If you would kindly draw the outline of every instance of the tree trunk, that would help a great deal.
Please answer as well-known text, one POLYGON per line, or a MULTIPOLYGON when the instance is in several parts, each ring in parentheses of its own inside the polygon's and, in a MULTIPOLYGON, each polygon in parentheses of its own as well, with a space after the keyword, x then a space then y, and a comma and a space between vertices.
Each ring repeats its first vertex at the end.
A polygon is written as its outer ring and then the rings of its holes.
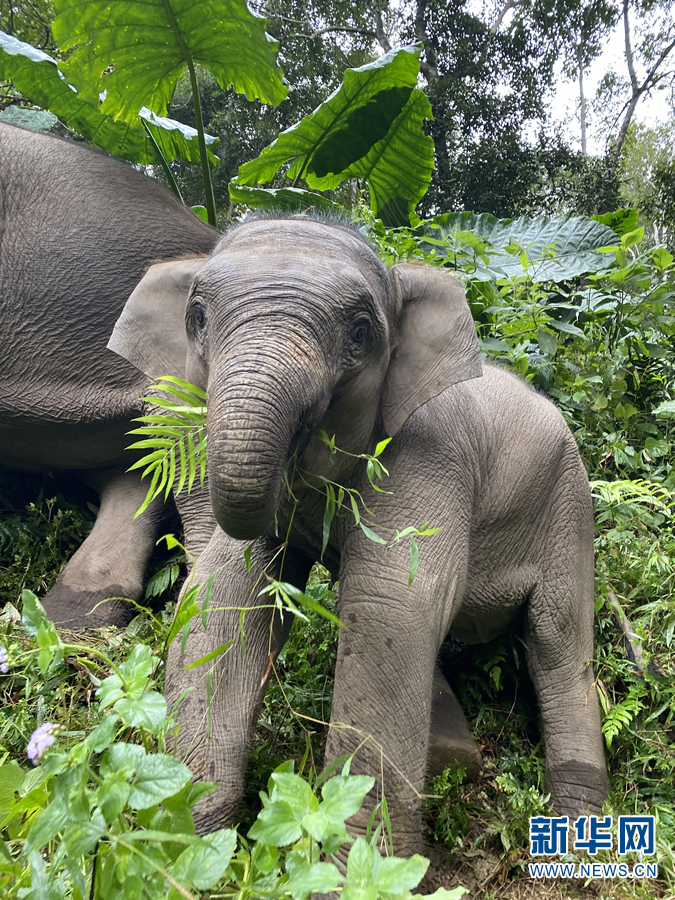
POLYGON ((609 154, 612 172, 616 170, 625 138, 638 102, 641 96, 655 86, 663 76, 658 70, 675 47, 675 39, 668 44, 658 56, 640 86, 635 70, 631 41, 629 17, 629 0, 623 0, 623 13, 626 63, 628 68, 632 92, 631 97, 625 107, 625 112, 616 141, 609 154))
POLYGON ((587 155, 586 118, 586 102, 584 90, 584 77, 583 54, 583 48, 581 40, 577 47, 577 55, 579 79, 580 111, 581 141, 581 148, 583 156, 587 155))

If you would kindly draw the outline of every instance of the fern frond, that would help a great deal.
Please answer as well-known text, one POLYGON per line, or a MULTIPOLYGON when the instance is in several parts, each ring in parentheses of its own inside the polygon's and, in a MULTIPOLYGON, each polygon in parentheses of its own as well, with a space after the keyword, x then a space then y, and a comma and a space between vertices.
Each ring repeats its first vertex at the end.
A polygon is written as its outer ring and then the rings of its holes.
POLYGON ((172 491, 177 495, 187 486, 188 494, 192 490, 198 469, 200 476, 200 484, 203 488, 206 469, 206 456, 207 448, 205 391, 183 380, 169 376, 157 378, 150 391, 160 391, 159 395, 152 393, 142 399, 156 409, 167 410, 167 414, 156 412, 138 417, 132 421, 142 424, 127 433, 142 437, 128 446, 130 450, 151 450, 132 465, 127 470, 143 469, 141 479, 150 476, 150 484, 143 503, 134 516, 140 515, 156 497, 162 495, 165 502, 172 491))

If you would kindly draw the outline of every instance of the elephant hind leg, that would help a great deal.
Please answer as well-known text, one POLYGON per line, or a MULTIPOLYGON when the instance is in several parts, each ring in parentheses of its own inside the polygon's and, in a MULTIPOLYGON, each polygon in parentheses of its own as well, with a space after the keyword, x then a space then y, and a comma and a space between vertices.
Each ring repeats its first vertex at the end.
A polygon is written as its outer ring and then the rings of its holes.
POLYGON ((600 812, 609 787, 605 761, 598 702, 593 671, 594 580, 593 513, 586 474, 575 452, 575 458, 559 484, 547 542, 541 561, 541 575, 528 603, 526 625, 529 670, 536 690, 543 724, 546 752, 546 786, 558 815, 576 816, 584 810, 600 812))
POLYGON ((146 566, 154 546, 158 527, 166 514, 162 502, 157 500, 137 519, 132 518, 143 501, 147 489, 136 472, 128 473, 119 469, 107 469, 87 474, 87 481, 99 492, 100 508, 93 529, 62 571, 55 585, 42 602, 48 615, 56 624, 69 629, 94 628, 106 625, 125 626, 134 614, 134 607, 121 598, 137 600, 141 597, 146 566))
POLYGON ((445 768, 454 762, 458 762, 465 768, 467 778, 472 779, 476 778, 482 768, 482 757, 471 735, 464 715, 450 687, 437 665, 434 672, 432 692, 431 717, 427 758, 427 776, 433 776, 441 774, 445 768))

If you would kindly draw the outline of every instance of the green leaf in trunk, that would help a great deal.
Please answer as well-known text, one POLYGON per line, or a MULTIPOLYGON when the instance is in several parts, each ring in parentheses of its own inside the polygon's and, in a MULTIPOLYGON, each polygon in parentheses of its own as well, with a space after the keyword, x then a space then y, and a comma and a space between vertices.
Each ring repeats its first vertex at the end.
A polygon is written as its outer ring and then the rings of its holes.
POLYGON ((176 861, 172 870, 173 876, 181 883, 191 884, 200 891, 207 890, 214 887, 221 878, 230 862, 237 844, 237 832, 232 829, 221 829, 203 838, 183 851, 176 861))
POLYGON ((190 780, 191 774, 187 766, 175 759, 165 754, 158 753, 145 755, 139 761, 137 767, 137 775, 132 785, 128 803, 131 808, 135 810, 146 809, 177 793, 190 780))
POLYGON ((118 0, 113 4, 105 0, 55 0, 54 35, 62 50, 75 49, 63 67, 64 73, 91 103, 97 102, 100 92, 107 92, 101 109, 124 121, 134 122, 141 108, 146 105, 160 115, 165 115, 177 82, 188 65, 202 65, 212 72, 223 89, 233 88, 251 100, 258 98, 264 103, 276 105, 286 97, 287 88, 276 60, 277 43, 266 36, 264 19, 251 12, 244 0, 118 0))
POLYGON ((156 691, 147 691, 139 699, 131 699, 124 696, 115 703, 114 711, 119 714, 126 725, 133 727, 143 727, 155 736, 159 732, 166 719, 167 709, 166 702, 163 696, 156 691))

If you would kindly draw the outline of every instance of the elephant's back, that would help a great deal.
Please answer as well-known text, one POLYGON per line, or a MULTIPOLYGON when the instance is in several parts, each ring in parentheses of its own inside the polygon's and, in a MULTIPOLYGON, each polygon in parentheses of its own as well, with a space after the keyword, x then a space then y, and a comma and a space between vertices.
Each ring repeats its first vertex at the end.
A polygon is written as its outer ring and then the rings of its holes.
POLYGON ((128 296, 152 261, 190 254, 208 254, 219 234, 200 221, 162 186, 125 163, 76 143, 0 124, 0 322, 6 346, 0 357, 0 376, 3 386, 0 410, 11 408, 14 416, 48 417, 63 424, 122 418, 136 399, 143 378, 125 361, 106 349, 109 336, 128 296))

